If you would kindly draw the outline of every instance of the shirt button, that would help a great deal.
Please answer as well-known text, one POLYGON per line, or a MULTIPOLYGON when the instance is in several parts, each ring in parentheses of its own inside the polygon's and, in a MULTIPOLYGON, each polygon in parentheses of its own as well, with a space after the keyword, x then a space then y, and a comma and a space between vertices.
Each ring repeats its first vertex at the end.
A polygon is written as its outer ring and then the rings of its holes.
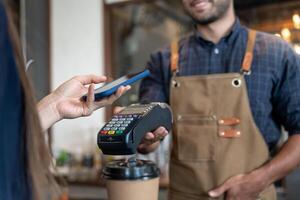
POLYGON ((219 49, 217 48, 215 48, 214 51, 215 54, 219 54, 219 49))

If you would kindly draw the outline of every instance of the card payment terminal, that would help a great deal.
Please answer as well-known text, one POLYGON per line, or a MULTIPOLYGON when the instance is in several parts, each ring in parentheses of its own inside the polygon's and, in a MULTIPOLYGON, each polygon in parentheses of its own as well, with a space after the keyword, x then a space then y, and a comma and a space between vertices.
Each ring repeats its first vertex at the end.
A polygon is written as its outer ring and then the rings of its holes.
POLYGON ((168 130, 170 130, 172 125, 172 115, 170 107, 164 103, 152 103, 150 104, 134 104, 126 108, 122 111, 112 117, 112 118, 99 132, 97 140, 98 145, 104 154, 111 155, 131 155, 136 153, 137 148, 143 137, 145 133, 150 132, 161 126, 165 127, 168 130))

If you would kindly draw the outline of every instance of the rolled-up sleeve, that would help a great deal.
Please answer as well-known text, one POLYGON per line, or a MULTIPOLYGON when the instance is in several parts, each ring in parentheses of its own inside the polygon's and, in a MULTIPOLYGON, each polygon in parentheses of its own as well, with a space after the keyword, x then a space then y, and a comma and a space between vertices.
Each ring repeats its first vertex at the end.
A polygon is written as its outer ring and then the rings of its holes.
POLYGON ((168 102, 169 91, 168 90, 168 71, 165 66, 164 68, 164 62, 163 58, 162 53, 161 51, 155 53, 150 56, 150 60, 147 64, 147 68, 149 69, 151 73, 150 76, 144 79, 143 80, 141 84, 139 94, 139 98, 141 103, 160 102, 168 102))
POLYGON ((281 71, 280 78, 275 88, 274 96, 273 100, 275 116, 284 127, 288 131, 290 135, 300 134, 300 56, 294 52, 294 51, 290 46, 286 46, 286 51, 285 51, 282 65, 283 67, 281 71))

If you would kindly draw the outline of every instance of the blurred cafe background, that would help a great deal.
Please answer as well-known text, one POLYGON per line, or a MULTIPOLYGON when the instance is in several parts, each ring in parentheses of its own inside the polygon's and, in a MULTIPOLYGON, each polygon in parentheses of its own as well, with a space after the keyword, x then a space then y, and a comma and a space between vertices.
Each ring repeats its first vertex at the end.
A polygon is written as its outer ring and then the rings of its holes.
MULTIPOLYGON (((91 73, 104 74, 114 79, 121 76, 134 69, 143 69, 151 52, 188 33, 192 26, 191 19, 182 11, 181 0, 15 0, 15 5, 18 9, 19 29, 27 64, 27 73, 32 79, 35 90, 36 98, 40 99, 64 81, 78 74, 87 74, 91 73)), ((48 132, 48 139, 56 166, 55 173, 69 199, 80 200, 102 200, 107 198, 104 185, 100 175, 103 164, 113 158, 109 156, 103 156, 96 144, 97 132, 112 115, 113 106, 127 106, 138 101, 138 84, 135 84, 132 89, 111 107, 97 111, 93 116, 86 118, 59 122, 48 132)), ((242 23, 252 28, 271 33, 287 41, 294 47, 296 52, 300 54, 300 0, 235 0, 236 11, 242 23)), ((154 160, 161 169, 160 192, 160 200, 165 199, 168 185, 168 171, 169 145, 172 138, 168 136, 156 152, 146 156, 147 159, 154 160)), ((300 198, 299 186, 300 182, 300 172, 296 171, 278 184, 278 193, 281 199, 295 200, 300 198)), ((281 140, 285 139, 285 133, 281 140)))

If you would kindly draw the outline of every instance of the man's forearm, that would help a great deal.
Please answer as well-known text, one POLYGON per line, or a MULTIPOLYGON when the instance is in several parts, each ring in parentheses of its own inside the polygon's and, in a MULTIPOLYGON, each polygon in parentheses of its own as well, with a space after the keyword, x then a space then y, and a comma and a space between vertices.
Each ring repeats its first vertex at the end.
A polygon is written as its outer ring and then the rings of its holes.
POLYGON ((264 172, 266 176, 267 180, 266 180, 268 184, 270 184, 284 177, 299 166, 300 162, 300 135, 292 135, 288 140, 281 149, 276 156, 261 168, 257 170, 264 172))

